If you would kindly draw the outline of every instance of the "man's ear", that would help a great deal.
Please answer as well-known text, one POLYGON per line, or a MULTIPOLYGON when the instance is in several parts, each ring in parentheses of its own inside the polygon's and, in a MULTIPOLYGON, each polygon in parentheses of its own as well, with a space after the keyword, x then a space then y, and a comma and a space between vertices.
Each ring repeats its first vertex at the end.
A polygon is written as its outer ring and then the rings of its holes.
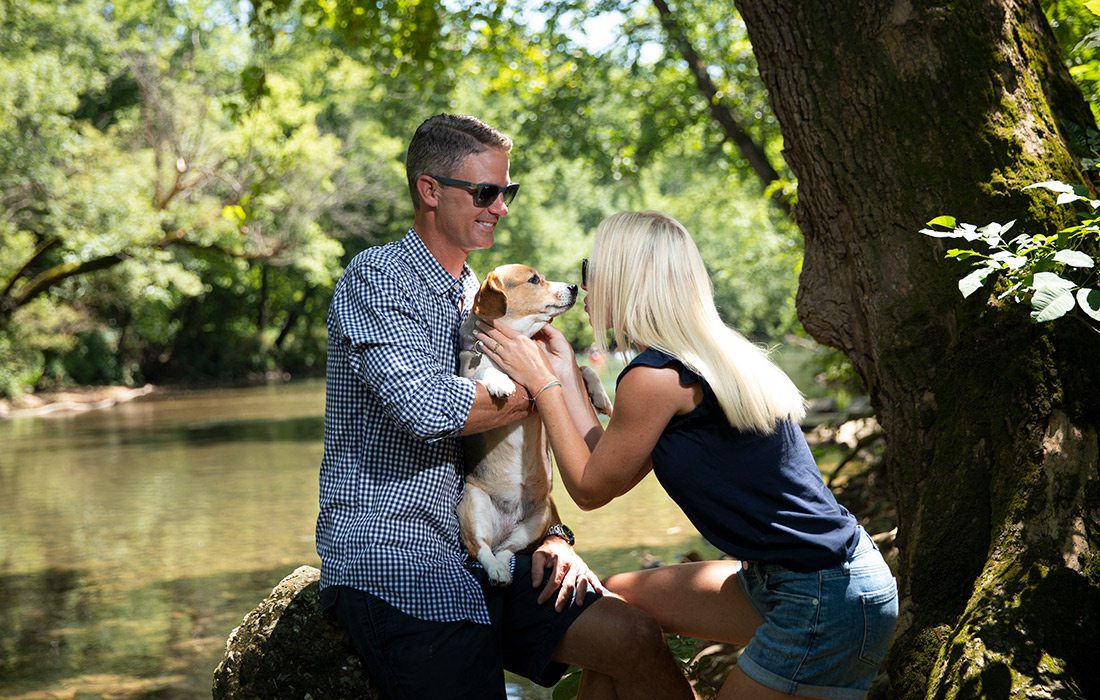
POLYGON ((503 317, 507 310, 507 299, 503 289, 503 284, 498 276, 491 271, 482 284, 475 298, 471 313, 481 318, 490 320, 503 317))
POLYGON ((438 197, 439 185, 433 179, 426 175, 420 175, 416 182, 417 192, 421 203, 427 206, 434 207, 438 205, 438 197))

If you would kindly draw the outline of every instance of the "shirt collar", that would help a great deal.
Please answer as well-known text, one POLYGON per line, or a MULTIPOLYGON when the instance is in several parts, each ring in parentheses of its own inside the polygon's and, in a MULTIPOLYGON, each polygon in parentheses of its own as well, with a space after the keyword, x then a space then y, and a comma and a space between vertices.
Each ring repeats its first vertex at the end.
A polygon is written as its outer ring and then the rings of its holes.
POLYGON ((439 295, 450 293, 454 301, 460 300, 474 273, 465 261, 459 278, 453 277, 439 262, 426 247, 416 231, 410 228, 401 243, 408 256, 412 259, 414 268, 418 270, 427 285, 428 289, 439 295))

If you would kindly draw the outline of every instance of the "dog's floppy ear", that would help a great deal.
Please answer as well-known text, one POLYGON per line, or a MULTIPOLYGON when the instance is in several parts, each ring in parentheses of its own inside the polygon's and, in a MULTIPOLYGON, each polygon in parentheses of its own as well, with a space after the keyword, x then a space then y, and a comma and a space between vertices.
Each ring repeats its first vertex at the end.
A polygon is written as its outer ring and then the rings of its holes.
POLYGON ((492 320, 503 317, 507 310, 507 299, 503 289, 503 284, 498 276, 494 272, 490 272, 482 284, 475 298, 472 313, 480 318, 492 320))

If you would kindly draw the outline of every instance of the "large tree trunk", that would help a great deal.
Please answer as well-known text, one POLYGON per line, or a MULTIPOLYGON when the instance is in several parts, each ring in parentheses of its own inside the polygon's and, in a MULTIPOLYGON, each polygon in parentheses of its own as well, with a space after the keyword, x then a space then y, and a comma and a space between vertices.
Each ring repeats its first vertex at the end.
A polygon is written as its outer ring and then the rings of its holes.
POLYGON ((1100 418, 1100 336, 1072 318, 1041 326, 1030 323, 1025 307, 977 294, 963 301, 955 283, 968 269, 943 259, 944 245, 917 232, 932 216, 950 213, 975 224, 1018 219, 1017 229, 1051 233, 1063 224, 1064 211, 1036 190, 1021 192, 1022 186, 1051 178, 1078 183, 1082 177, 1063 136, 1065 123, 1093 126, 1091 115, 1065 70, 1037 1, 975 0, 948 3, 913 0, 738 0, 785 139, 786 156, 800 183, 797 218, 805 236, 805 263, 798 300, 799 315, 811 335, 848 353, 865 384, 888 438, 887 466, 898 507, 903 619, 888 664, 892 697, 1100 697, 1100 486, 1097 437, 1100 418))

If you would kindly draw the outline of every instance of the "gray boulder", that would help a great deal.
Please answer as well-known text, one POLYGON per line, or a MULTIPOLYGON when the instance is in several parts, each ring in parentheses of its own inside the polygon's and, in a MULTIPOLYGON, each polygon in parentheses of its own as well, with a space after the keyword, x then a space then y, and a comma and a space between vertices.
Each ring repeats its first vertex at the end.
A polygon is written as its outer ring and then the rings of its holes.
POLYGON ((322 613, 319 594, 319 570, 309 566, 301 566, 281 581, 257 607, 246 615, 241 625, 234 630, 227 641, 225 653, 213 676, 213 700, 275 699, 284 700, 323 700, 347 698, 381 700, 382 696, 372 685, 353 647, 338 623, 322 613))

